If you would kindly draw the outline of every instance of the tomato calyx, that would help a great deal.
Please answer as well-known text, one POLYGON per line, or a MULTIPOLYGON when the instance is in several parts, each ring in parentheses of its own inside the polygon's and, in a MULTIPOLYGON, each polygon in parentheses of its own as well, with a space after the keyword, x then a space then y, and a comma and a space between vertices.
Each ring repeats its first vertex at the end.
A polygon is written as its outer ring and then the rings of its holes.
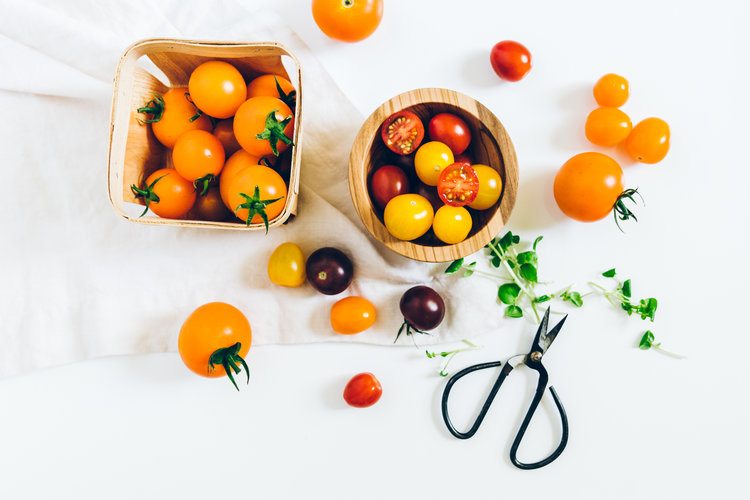
POLYGON ((419 329, 414 326, 410 323, 405 320, 400 327, 394 340, 394 344, 397 342, 401 334, 404 333, 407 337, 411 336, 415 346, 418 347, 414 339, 413 334, 415 333, 425 335, 431 335, 430 333, 419 329))
POLYGON ((136 109, 137 113, 142 114, 149 115, 152 117, 143 119, 139 118, 137 119, 140 124, 146 124, 159 122, 161 119, 165 110, 165 102, 161 94, 152 94, 152 99, 148 101, 145 105, 136 109))
POLYGON ((131 190, 136 198, 143 198, 145 209, 138 217, 143 217, 147 213, 152 202, 156 203, 160 202, 160 198, 154 191, 154 186, 167 175, 165 174, 154 180, 150 185, 146 186, 142 189, 137 187, 135 184, 131 185, 131 190))
MULTIPOLYGON (((189 92, 185 92, 184 95, 186 100, 195 108, 196 112, 188 121, 192 123, 204 115, 204 112, 197 107, 193 101, 191 97, 189 92)), ((217 120, 213 117, 206 115, 210 121, 213 128, 216 128, 217 120)))
POLYGON ((216 180, 216 176, 213 174, 208 174, 204 176, 195 180, 193 183, 195 190, 200 196, 205 196, 207 193, 212 183, 216 180))
POLYGON ((268 205, 277 201, 281 200, 283 196, 278 198, 262 200, 260 196, 260 188, 256 184, 253 195, 252 197, 244 193, 239 193, 246 201, 238 206, 235 210, 235 213, 241 209, 248 209, 248 215, 246 219, 246 225, 250 225, 255 215, 259 215, 262 219, 265 225, 265 232, 268 233, 269 225, 268 216, 265 209, 268 205))
POLYGON ((289 124, 292 119, 292 116, 287 117, 280 121, 277 117, 278 110, 274 110, 269 113, 266 118, 265 129, 260 133, 256 135, 256 138, 260 140, 268 140, 273 154, 278 157, 280 153, 277 146, 279 141, 287 145, 293 145, 291 138, 287 137, 284 131, 285 127, 289 124))
POLYGON ((622 232, 624 232, 620 225, 620 221, 627 221, 631 219, 637 222, 638 220, 636 216, 625 204, 627 200, 637 205, 636 194, 645 205, 645 201, 642 196, 638 191, 638 187, 634 189, 627 189, 619 195, 613 207, 613 215, 618 228, 622 232))
POLYGON ((279 95, 279 99, 292 109, 294 109, 296 102, 296 90, 291 90, 288 94, 284 92, 276 77, 274 77, 275 86, 279 95))
POLYGON ((239 391, 239 388, 235 380, 234 375, 239 374, 243 368, 247 376, 247 382, 249 385, 249 369, 247 364, 243 357, 239 353, 242 344, 238 342, 231 346, 218 349, 210 355, 208 365, 208 373, 210 373, 215 369, 216 365, 221 365, 225 370, 228 377, 236 389, 239 391))

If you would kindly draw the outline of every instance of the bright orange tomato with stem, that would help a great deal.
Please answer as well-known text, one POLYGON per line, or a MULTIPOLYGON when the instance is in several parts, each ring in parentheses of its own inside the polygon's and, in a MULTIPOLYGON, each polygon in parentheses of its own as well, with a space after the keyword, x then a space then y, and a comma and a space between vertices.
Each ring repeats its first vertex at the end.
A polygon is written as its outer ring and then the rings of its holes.
POLYGON ((230 179, 238 172, 246 167, 255 166, 260 164, 260 159, 241 149, 227 159, 219 177, 219 184, 221 197, 226 206, 233 212, 229 199, 230 179))
POLYGON ((296 90, 289 80, 281 76, 273 74, 265 74, 254 79, 247 85, 247 98, 262 96, 274 97, 281 100, 291 108, 294 107, 296 100, 296 90))
POLYGON ((632 130, 632 123, 628 115, 619 109, 610 107, 601 107, 592 111, 588 116, 585 125, 585 134, 588 140, 594 144, 601 146, 608 147, 614 146, 620 143, 626 139, 632 130))
POLYGON ((158 216, 171 219, 180 219, 188 213, 195 203, 196 195, 193 184, 180 176, 175 169, 167 168, 162 168, 149 175, 141 188, 135 185, 131 185, 131 190, 137 198, 141 198, 144 202, 145 206, 142 216, 150 209, 158 216))
POLYGON ((356 296, 342 298, 331 307, 330 318, 331 326, 335 332, 342 334, 350 335, 360 333, 366 330, 372 326, 376 320, 376 310, 373 304, 368 300, 362 297, 356 296))
POLYGON ((212 302, 199 307, 186 319, 181 328, 178 339, 178 350, 185 365, 196 374, 206 377, 220 377, 227 375, 235 387, 240 390, 234 378, 244 368, 249 383, 249 371, 245 358, 251 346, 252 334, 250 323, 242 312, 232 305, 221 302, 212 302))
POLYGON ((147 103, 136 111, 147 116, 141 122, 151 124, 151 128, 157 140, 167 148, 173 148, 178 138, 184 133, 191 130, 201 130, 210 131, 212 127, 210 119, 199 111, 197 107, 189 100, 187 87, 177 87, 169 90, 162 95, 157 94, 147 103))
POLYGON ((670 130, 668 124, 662 119, 653 117, 644 119, 635 126, 627 139, 625 146, 630 156, 635 160, 642 163, 651 164, 657 163, 664 159, 668 152, 670 147, 670 130))
POLYGON ((251 97, 242 104, 235 115, 233 129, 238 142, 248 153, 260 157, 272 154, 277 156, 292 144, 294 121, 293 112, 284 102, 277 98, 266 96, 251 97))
POLYGON ((323 33, 336 40, 347 42, 356 42, 366 39, 377 29, 381 21, 383 13, 383 0, 312 0, 312 12, 314 20, 323 33))
POLYGON ((222 170, 225 160, 225 154, 224 149, 219 139, 209 132, 198 130, 186 132, 179 138, 172 152, 172 160, 175 168, 180 175, 187 180, 193 182, 198 192, 203 196, 207 191, 209 186, 222 170))
POLYGON ((207 61, 198 66, 190 75, 188 86, 191 99, 200 110, 215 118, 224 119, 233 116, 239 107, 246 99, 247 86, 242 75, 233 65, 223 61, 207 61))
POLYGON ((237 217, 248 225, 252 223, 264 223, 267 231, 270 222, 281 214, 285 206, 287 194, 287 187, 281 176, 271 168, 261 165, 255 165, 241 169, 231 176, 228 182, 227 188, 228 207, 237 217))

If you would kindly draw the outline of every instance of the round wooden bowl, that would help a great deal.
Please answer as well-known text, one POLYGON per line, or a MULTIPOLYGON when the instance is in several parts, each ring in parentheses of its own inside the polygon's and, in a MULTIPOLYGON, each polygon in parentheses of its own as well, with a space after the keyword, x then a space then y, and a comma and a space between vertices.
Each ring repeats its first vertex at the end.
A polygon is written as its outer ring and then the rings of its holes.
MULTIPOLYGON (((505 129, 497 117, 485 106, 468 96, 451 90, 434 88, 424 88, 403 93, 389 100, 376 109, 364 123, 355 140, 350 154, 349 167, 349 186, 354 205, 363 223, 372 236, 397 253, 415 260, 430 262, 442 262, 451 261, 477 252, 499 233, 508 219, 515 203, 518 187, 518 167, 514 147, 505 129), (489 165, 499 172, 504 185, 500 199, 494 206, 484 211, 471 210, 473 221, 472 230, 466 240, 458 244, 448 245, 437 239, 431 230, 425 235, 413 241, 402 241, 391 236, 383 222, 383 212, 373 205, 369 193, 369 180, 371 171, 382 165, 395 163, 403 165, 403 161, 390 152, 381 139, 380 128, 385 119, 393 113, 405 109, 414 112, 421 118, 426 128, 430 118, 440 112, 452 112, 464 119, 472 130, 472 143, 467 151, 474 159, 475 163, 489 165)), ((406 173, 413 175, 413 169, 406 173)), ((423 143, 429 140, 426 136, 423 143)))

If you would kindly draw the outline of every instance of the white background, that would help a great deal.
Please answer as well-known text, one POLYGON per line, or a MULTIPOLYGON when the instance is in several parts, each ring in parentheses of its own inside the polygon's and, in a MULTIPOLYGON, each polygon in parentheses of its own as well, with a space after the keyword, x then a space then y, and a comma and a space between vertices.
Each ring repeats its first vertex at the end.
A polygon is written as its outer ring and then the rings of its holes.
MULTIPOLYGON (((519 370, 506 383, 478 435, 470 441, 456 441, 443 429, 438 405, 443 383, 421 352, 414 349, 331 344, 256 348, 251 351, 252 382, 239 394, 225 381, 199 379, 186 371, 175 353, 97 360, 0 381, 0 498, 209 498, 228 495, 255 498, 484 498, 523 494, 533 497, 622 498, 714 498, 740 492, 748 449, 747 326, 743 296, 746 281, 748 160, 745 154, 748 128, 747 3, 741 2, 566 1, 542 2, 387 0, 382 26, 369 40, 353 45, 335 43, 317 32, 306 0, 267 1, 304 39, 358 109, 366 115, 386 98, 414 87, 451 87, 476 97, 500 116, 513 138, 521 164, 521 189, 510 227, 525 236, 546 235, 541 249, 542 277, 563 284, 585 280, 614 265, 633 279, 635 295, 654 295, 661 300, 656 323, 647 325, 593 301, 574 313, 544 362, 569 412, 571 435, 567 450, 555 464, 533 473, 514 469, 505 458, 535 379, 519 370), (647 200, 639 221, 622 235, 609 220, 587 226, 563 219, 551 201, 551 180, 558 166, 575 153, 594 149, 583 137, 583 120, 594 105, 590 87, 601 74, 614 71, 629 77, 632 97, 624 108, 635 121, 656 114, 672 126, 672 152, 657 166, 633 166, 618 151, 630 186, 639 186, 647 200), (500 83, 488 64, 489 47, 501 39, 519 39, 532 50, 535 66, 528 78, 517 84, 500 83), (340 395, 347 378, 362 370, 376 373, 385 387, 382 401, 366 411, 347 408, 340 395), (633 347, 645 327, 652 328, 666 346, 689 356, 682 362, 633 347)), ((526 349, 534 327, 531 323, 481 337, 484 349, 456 359, 456 366, 504 357, 526 349)), ((532 460, 549 452, 558 426, 548 400, 528 434, 521 458, 532 460)), ((489 376, 456 392, 456 416, 470 417, 490 381, 489 376)))

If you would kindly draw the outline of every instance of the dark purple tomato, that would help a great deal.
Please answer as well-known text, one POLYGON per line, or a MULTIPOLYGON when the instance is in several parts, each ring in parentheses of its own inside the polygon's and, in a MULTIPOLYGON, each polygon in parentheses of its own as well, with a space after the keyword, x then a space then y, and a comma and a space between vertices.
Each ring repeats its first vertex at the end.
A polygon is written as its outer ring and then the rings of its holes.
POLYGON ((390 200, 396 196, 409 193, 410 185, 408 177, 404 171, 396 166, 392 165, 384 165, 379 168, 373 173, 370 183, 370 193, 373 201, 380 209, 384 209, 390 200))
POLYGON ((428 186, 421 182, 417 182, 415 193, 422 196, 428 200, 431 204, 435 212, 444 205, 443 201, 440 198, 436 187, 432 186, 428 186))
POLYGON ((331 247, 324 247, 313 252, 308 258, 306 262, 306 275, 307 279, 314 288, 321 293, 328 295, 335 295, 344 291, 351 283, 353 276, 353 265, 348 256, 338 249, 331 247))
POLYGON ((467 163, 473 166, 473 165, 477 164, 476 163, 473 158, 469 153, 465 152, 463 153, 455 156, 454 161, 456 163, 467 163))
POLYGON ((407 326, 418 331, 429 331, 439 326, 443 319, 445 314, 445 305, 443 299, 436 291, 429 287, 425 286, 415 286, 406 291, 403 295, 400 301, 400 309, 407 326))

